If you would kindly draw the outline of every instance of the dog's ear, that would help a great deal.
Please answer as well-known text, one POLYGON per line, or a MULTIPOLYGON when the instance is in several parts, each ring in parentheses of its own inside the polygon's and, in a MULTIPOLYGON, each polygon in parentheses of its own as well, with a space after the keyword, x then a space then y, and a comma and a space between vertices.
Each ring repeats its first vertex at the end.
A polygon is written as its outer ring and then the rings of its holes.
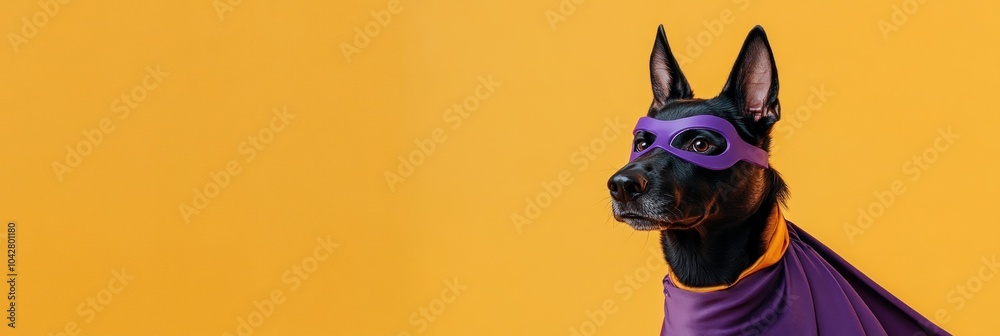
POLYGON ((727 81, 722 91, 722 95, 726 95, 736 102, 745 116, 752 118, 763 131, 769 131, 772 125, 780 119, 780 105, 778 99, 778 75, 772 51, 763 28, 758 25, 751 30, 744 43, 727 81))
POLYGON ((693 93, 676 60, 672 53, 667 40, 662 23, 658 29, 656 38, 650 58, 650 76, 654 97, 650 109, 650 113, 654 113, 666 105, 667 102, 674 99, 689 98, 693 98, 693 93))

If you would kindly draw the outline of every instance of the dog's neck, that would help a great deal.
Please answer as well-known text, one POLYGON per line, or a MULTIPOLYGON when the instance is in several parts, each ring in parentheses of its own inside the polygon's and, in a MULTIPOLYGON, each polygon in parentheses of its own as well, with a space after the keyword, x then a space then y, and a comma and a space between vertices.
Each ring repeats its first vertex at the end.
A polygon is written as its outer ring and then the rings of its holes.
POLYGON ((742 220, 728 220, 724 222, 704 222, 695 229, 683 230, 666 230, 661 232, 661 242, 666 260, 676 281, 690 287, 709 287, 721 285, 730 285, 736 282, 743 271, 750 267, 755 261, 763 255, 768 237, 763 236, 768 232, 769 220, 773 211, 780 211, 777 206, 780 201, 775 194, 766 195, 754 213, 742 220))

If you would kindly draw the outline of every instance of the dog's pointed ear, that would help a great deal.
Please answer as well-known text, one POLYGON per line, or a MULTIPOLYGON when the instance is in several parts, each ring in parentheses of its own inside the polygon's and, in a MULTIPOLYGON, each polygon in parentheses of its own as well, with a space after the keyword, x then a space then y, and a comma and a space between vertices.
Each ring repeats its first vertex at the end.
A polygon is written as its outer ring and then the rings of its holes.
POLYGON ((758 25, 751 30, 744 43, 722 92, 738 104, 744 115, 751 118, 765 131, 769 131, 772 125, 780 119, 780 105, 778 99, 778 75, 772 51, 763 28, 758 25))
POLYGON ((650 109, 650 113, 654 113, 666 105, 667 102, 674 99, 689 98, 693 98, 693 93, 676 60, 672 53, 666 37, 663 25, 661 24, 658 29, 653 49, 650 58, 650 76, 654 97, 650 109))

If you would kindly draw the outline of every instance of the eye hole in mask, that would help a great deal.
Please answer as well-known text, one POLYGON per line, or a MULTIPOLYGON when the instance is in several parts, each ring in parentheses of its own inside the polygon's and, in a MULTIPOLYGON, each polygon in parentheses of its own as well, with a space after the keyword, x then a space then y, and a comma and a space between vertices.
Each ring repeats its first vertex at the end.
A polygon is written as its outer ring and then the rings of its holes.
POLYGON ((645 131, 640 130, 635 132, 632 146, 632 152, 640 152, 646 149, 654 143, 656 139, 656 135, 645 131))
POLYGON ((728 145, 726 139, 719 133, 711 130, 701 129, 689 129, 682 132, 674 137, 670 145, 672 147, 704 155, 718 155, 725 151, 728 145))

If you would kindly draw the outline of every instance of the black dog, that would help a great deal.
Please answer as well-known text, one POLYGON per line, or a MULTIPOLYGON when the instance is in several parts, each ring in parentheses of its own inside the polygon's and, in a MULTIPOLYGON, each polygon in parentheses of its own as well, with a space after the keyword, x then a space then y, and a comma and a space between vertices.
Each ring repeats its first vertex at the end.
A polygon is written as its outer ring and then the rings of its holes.
MULTIPOLYGON (((789 193, 785 182, 773 166, 765 168, 741 161, 727 169, 713 170, 701 167, 659 148, 654 148, 623 167, 610 178, 608 185, 613 201, 614 218, 638 230, 660 230, 663 253, 671 270, 664 281, 667 295, 663 334, 763 334, 791 332, 795 334, 878 335, 947 334, 894 297, 781 216, 780 209, 789 193), (838 298, 828 298, 826 293, 816 293, 821 290, 837 292, 838 298)), ((674 120, 697 115, 710 115, 723 118, 734 126, 742 140, 765 151, 769 150, 771 129, 781 116, 778 94, 778 74, 771 48, 763 29, 759 25, 750 31, 720 95, 709 99, 697 99, 672 54, 664 32, 660 25, 650 60, 650 74, 654 97, 647 115, 658 120, 674 120)), ((670 141, 670 147, 706 155, 718 155, 729 146, 725 138, 713 130, 693 129, 681 133, 670 141)), ((633 151, 642 151, 653 143, 655 135, 645 131, 637 131, 632 146, 633 151)))

